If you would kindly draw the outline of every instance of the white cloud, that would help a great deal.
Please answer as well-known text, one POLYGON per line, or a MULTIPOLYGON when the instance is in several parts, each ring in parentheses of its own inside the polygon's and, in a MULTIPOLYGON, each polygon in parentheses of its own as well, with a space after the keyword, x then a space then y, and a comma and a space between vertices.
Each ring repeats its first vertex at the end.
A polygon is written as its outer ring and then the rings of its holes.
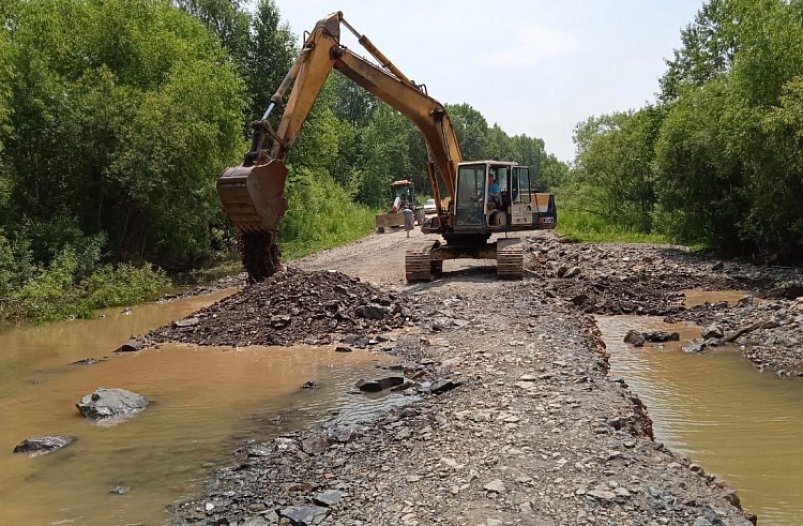
POLYGON ((482 62, 487 65, 498 66, 523 66, 533 64, 541 60, 569 55, 579 48, 579 43, 571 34, 555 30, 540 28, 517 30, 517 37, 513 45, 490 51, 482 56, 482 62))

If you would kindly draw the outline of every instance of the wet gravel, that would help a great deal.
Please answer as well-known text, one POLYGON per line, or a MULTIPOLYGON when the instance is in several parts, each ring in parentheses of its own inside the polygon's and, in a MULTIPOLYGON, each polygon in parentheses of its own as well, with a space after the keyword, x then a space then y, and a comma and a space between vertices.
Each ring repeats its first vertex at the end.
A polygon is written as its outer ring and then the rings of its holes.
POLYGON ((487 526, 589 524, 620 525, 746 525, 750 523, 738 505, 738 496, 725 483, 654 441, 648 411, 621 380, 608 376, 607 353, 592 318, 560 294, 556 276, 543 276, 501 286, 493 279, 445 280, 407 290, 405 300, 416 307, 414 332, 384 343, 385 350, 399 357, 399 363, 376 373, 399 375, 410 381, 405 390, 386 394, 410 402, 389 404, 390 410, 359 422, 338 415, 305 431, 249 442, 234 453, 228 466, 214 472, 204 495, 172 506, 173 524, 258 525, 272 524, 383 525, 467 524, 487 526), (555 297, 544 292, 551 283, 555 297))
POLYGON ((529 238, 527 264, 531 276, 543 283, 544 294, 561 298, 583 313, 654 315, 666 317, 667 321, 689 321, 706 328, 712 325, 724 334, 718 341, 709 341, 709 347, 732 341, 742 347, 743 354, 761 370, 773 371, 780 376, 803 376, 803 304, 797 298, 803 295, 803 271, 798 268, 754 265, 748 262, 715 260, 682 247, 662 245, 614 243, 568 243, 555 236, 529 238), (744 290, 748 292, 745 300, 731 303, 721 302, 685 308, 683 289, 724 290, 744 290))
POLYGON ((291 268, 276 274, 263 282, 247 286, 237 293, 172 324, 152 331, 144 336, 144 340, 151 343, 173 341, 203 345, 223 345, 240 346, 255 345, 328 344, 333 342, 333 335, 360 334, 377 334, 401 327, 409 320, 410 312, 405 300, 393 292, 385 291, 356 279, 335 271, 303 271, 291 268))

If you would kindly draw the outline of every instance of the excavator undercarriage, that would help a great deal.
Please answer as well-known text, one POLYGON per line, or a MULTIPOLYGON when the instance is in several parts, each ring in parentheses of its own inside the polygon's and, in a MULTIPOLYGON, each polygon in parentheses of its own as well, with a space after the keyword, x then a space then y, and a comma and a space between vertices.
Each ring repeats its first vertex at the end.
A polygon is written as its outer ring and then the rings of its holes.
POLYGON ((416 242, 408 245, 405 255, 405 276, 408 283, 430 281, 442 273, 444 260, 451 259, 484 259, 497 261, 497 279, 521 279, 523 274, 523 245, 520 238, 505 238, 492 243, 458 245, 450 244, 443 244, 439 241, 429 242, 416 242))

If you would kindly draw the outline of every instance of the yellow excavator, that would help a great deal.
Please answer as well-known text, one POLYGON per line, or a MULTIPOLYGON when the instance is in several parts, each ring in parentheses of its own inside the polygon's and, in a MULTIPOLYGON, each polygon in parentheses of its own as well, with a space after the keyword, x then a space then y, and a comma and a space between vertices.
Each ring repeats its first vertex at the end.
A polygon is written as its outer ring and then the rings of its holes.
POLYGON ((520 239, 504 237, 489 243, 493 234, 526 230, 554 228, 558 220, 553 194, 534 192, 528 167, 516 163, 491 160, 464 162, 451 121, 443 105, 428 95, 425 86, 416 84, 400 71, 366 36, 359 33, 344 19, 342 12, 335 12, 320 20, 309 34, 299 55, 277 90, 261 119, 253 123, 254 134, 251 148, 240 166, 226 169, 218 180, 217 188, 227 217, 242 234, 243 263, 251 281, 260 281, 273 274, 280 264, 276 228, 288 206, 284 191, 287 175, 285 160, 327 78, 333 70, 337 70, 411 120, 423 134, 428 152, 427 173, 438 212, 420 227, 423 233, 440 235, 442 240, 410 243, 405 254, 405 274, 408 282, 427 281, 442 272, 443 260, 463 258, 496 259, 498 278, 519 279, 523 273, 523 247, 520 239), (380 65, 367 60, 340 44, 341 27, 345 27, 380 65), (274 128, 268 120, 272 111, 281 105, 289 87, 290 91, 278 128, 274 128))

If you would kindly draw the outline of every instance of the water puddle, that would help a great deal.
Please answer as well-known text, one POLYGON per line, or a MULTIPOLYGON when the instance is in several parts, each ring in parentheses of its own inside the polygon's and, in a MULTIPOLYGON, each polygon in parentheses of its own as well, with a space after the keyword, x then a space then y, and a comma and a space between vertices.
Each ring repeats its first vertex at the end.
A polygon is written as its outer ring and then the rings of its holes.
POLYGON ((752 295, 749 291, 737 290, 723 290, 711 291, 699 289, 687 289, 683 291, 685 299, 684 306, 688 308, 707 303, 713 303, 722 301, 726 301, 730 304, 734 304, 746 296, 752 295))
MULTIPOLYGON (((653 420, 656 439, 700 464, 708 471, 721 476, 737 489, 744 507, 757 514, 761 525, 780 526, 799 525, 803 516, 803 441, 803 383, 798 379, 779 380, 775 375, 758 373, 734 346, 713 349, 701 354, 689 354, 681 351, 680 346, 700 336, 700 329, 693 325, 666 324, 661 319, 630 316, 596 317, 611 355, 611 376, 624 378, 632 389, 645 403, 653 420), (681 341, 662 344, 648 344, 638 349, 622 342, 629 328, 641 331, 667 330, 680 332, 681 341)), ((729 299, 709 294, 703 301, 713 302, 729 299)), ((730 297, 737 301, 744 292, 730 297)))
MULTIPOLYGON (((349 408, 361 395, 347 395, 348 387, 361 377, 376 376, 376 361, 383 359, 370 352, 335 353, 333 348, 292 347, 204 348, 174 344, 118 355, 90 366, 68 365, 73 361, 91 356, 100 358, 134 334, 185 315, 227 294, 223 292, 208 296, 134 307, 129 316, 116 309, 106 311, 103 319, 68 322, 38 327, 23 327, 0 334, 0 412, 5 420, 0 432, 0 524, 73 524, 77 525, 162 524, 170 520, 163 507, 200 491, 208 466, 229 460, 224 453, 237 447, 245 437, 266 437, 291 430, 328 416, 334 410, 349 408), (122 387, 142 394, 154 402, 148 409, 126 422, 108 428, 91 424, 78 414, 74 403, 98 387, 122 387), (43 434, 77 435, 78 440, 60 452, 35 458, 11 454, 14 445, 26 437, 43 434), (310 379, 318 380, 318 389, 302 390, 299 386, 310 379), (111 492, 117 487, 131 488, 122 496, 111 492)), ((383 405, 383 400, 371 400, 365 405, 383 405)))

